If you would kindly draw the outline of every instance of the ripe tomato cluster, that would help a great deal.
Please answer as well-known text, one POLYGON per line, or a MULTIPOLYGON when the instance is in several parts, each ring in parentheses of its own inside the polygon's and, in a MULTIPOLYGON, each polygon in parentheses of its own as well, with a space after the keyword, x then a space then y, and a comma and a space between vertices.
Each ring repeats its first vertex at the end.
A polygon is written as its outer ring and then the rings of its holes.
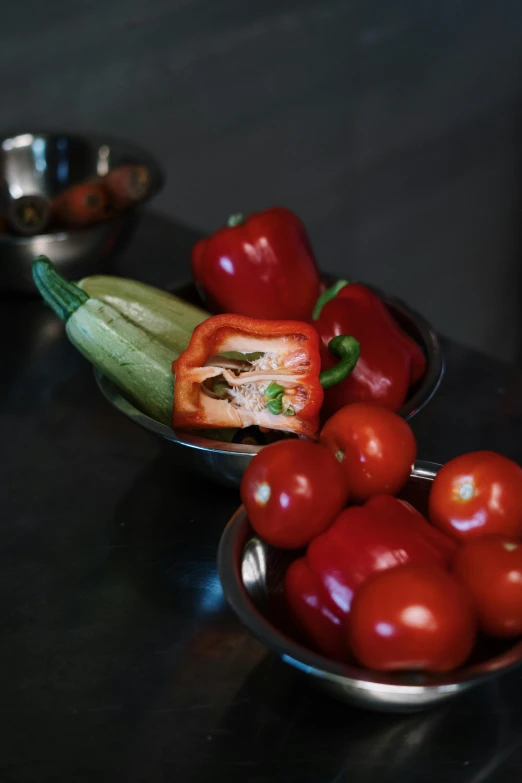
POLYGON ((310 646, 332 658, 383 671, 404 670, 449 671, 463 664, 472 652, 479 633, 508 639, 522 634, 522 467, 494 452, 474 452, 453 459, 439 471, 429 493, 429 519, 397 496, 408 480, 416 455, 416 441, 409 425, 394 412, 370 404, 347 405, 326 422, 317 445, 303 440, 284 440, 266 447, 251 461, 242 481, 241 496, 255 533, 273 547, 299 550, 285 577, 285 599, 297 629, 310 646))

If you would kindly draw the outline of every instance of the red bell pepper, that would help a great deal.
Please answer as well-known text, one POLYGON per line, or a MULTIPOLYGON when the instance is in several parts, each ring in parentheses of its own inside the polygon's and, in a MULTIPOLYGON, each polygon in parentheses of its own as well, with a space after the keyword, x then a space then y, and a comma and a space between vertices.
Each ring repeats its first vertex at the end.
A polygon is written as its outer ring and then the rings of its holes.
POLYGON ((333 602, 317 576, 312 572, 305 558, 302 557, 294 561, 289 567, 285 575, 284 587, 286 602, 290 613, 298 629, 303 635, 308 643, 315 647, 317 651, 335 660, 346 661, 350 658, 343 622, 343 614, 333 602))
POLYGON ((309 321, 320 290, 320 277, 305 227, 296 215, 284 208, 275 207, 244 218, 240 215, 232 215, 226 226, 210 237, 201 240, 194 246, 192 254, 192 270, 194 278, 213 309, 263 319, 284 319, 309 321))
POLYGON ((307 565, 293 565, 293 573, 287 578, 285 595, 295 620, 322 651, 339 649, 338 620, 349 614, 354 593, 371 574, 377 571, 408 563, 432 565, 446 569, 450 567, 458 545, 427 522, 421 514, 408 504, 391 496, 374 496, 363 506, 355 506, 344 510, 327 530, 311 541, 303 560, 307 565), (323 627, 328 621, 327 633, 323 627))
POLYGON ((406 400, 409 387, 421 379, 426 369, 426 359, 424 353, 414 340, 404 332, 379 297, 368 288, 360 284, 350 284, 340 280, 336 285, 324 293, 318 301, 314 314, 315 324, 321 339, 323 368, 327 369, 334 362, 327 349, 331 339, 340 334, 351 334, 360 344, 361 354, 355 369, 347 379, 326 393, 324 411, 327 417, 351 402, 372 402, 397 412, 406 400))
POLYGON ((331 348, 340 359, 339 363, 324 373, 320 372, 319 338, 314 327, 306 323, 293 321, 263 321, 236 315, 221 314, 207 319, 194 330, 188 347, 172 365, 175 375, 173 428, 240 428, 256 425, 269 429, 283 430, 312 438, 318 437, 319 414, 323 400, 323 388, 345 377, 353 368, 359 354, 358 342, 344 335, 333 340, 331 348))

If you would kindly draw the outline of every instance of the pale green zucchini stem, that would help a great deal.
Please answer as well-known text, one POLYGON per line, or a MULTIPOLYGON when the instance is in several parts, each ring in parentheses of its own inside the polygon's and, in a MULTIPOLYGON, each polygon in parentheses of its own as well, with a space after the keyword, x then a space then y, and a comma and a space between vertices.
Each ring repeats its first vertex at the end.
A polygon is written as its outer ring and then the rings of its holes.
POLYGON ((32 267, 33 279, 42 297, 62 321, 66 322, 75 311, 89 299, 88 295, 74 284, 67 281, 59 274, 46 256, 41 255, 34 260, 32 267))

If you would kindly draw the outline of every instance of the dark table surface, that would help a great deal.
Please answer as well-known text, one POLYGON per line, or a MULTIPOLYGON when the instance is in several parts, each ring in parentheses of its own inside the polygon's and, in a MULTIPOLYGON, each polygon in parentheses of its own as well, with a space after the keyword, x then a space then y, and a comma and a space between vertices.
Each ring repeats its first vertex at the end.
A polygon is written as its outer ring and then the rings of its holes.
MULTIPOLYGON (((235 781, 286 783, 383 782, 519 781, 522 777, 522 672, 513 672, 438 709, 414 715, 396 716, 359 711, 319 693, 247 635, 225 604, 215 568, 216 547, 223 527, 238 503, 238 492, 212 485, 175 463, 168 446, 115 412, 97 391, 91 368, 66 341, 61 325, 38 301, 6 298, 1 302, 2 372, 0 421, 1 507, 0 581, 2 588, 0 664, 0 781, 86 782, 235 781)), ((490 447, 522 461, 522 382, 517 370, 453 343, 446 343, 447 373, 437 398, 413 422, 421 457, 440 462, 466 450, 490 447)), ((151 213, 145 217, 133 244, 115 265, 118 272, 166 286, 187 276, 188 252, 196 234, 151 213)))

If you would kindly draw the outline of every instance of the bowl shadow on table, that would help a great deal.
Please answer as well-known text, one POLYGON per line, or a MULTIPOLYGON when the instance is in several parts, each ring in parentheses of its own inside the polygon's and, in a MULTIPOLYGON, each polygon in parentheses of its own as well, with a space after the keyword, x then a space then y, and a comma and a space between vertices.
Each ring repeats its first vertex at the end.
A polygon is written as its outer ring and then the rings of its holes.
POLYGON ((379 783, 420 780, 426 783, 454 780, 463 783, 482 781, 522 757, 522 739, 519 728, 522 717, 521 680, 512 675, 501 682, 492 682, 464 695, 453 702, 426 713, 399 716, 366 712, 339 702, 319 691, 273 656, 269 654, 248 676, 224 715, 204 764, 204 770, 226 764, 231 773, 237 766, 238 778, 229 777, 229 781, 242 780, 240 770, 249 760, 256 774, 251 780, 298 781, 322 783, 326 780, 373 780, 377 769, 379 783))
POLYGON ((167 444, 162 444, 159 456, 137 477, 128 493, 118 505, 113 518, 113 566, 141 592, 158 605, 196 611, 203 593, 209 589, 209 583, 216 587, 216 552, 220 536, 229 517, 239 502, 237 491, 213 484, 210 492, 204 490, 203 480, 195 473, 180 467, 167 444))

